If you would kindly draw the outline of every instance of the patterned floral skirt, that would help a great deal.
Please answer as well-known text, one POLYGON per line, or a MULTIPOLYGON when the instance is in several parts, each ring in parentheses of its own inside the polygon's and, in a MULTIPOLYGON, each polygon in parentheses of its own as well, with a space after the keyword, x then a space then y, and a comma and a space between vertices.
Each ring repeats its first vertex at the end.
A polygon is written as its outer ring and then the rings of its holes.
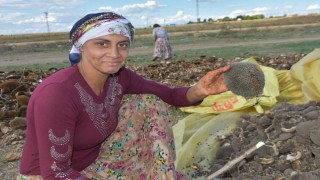
POLYGON ((164 38, 157 38, 156 42, 155 43, 154 53, 153 57, 156 57, 161 58, 167 60, 171 59, 172 58, 172 54, 173 54, 171 46, 168 39, 164 38))
POLYGON ((101 148, 100 154, 95 162, 84 170, 84 173, 93 180, 114 179, 123 179, 142 180, 149 179, 153 180, 158 179, 166 180, 179 179, 185 179, 184 176, 176 171, 174 165, 175 156, 174 141, 171 127, 169 127, 169 123, 167 109, 167 105, 158 98, 151 95, 133 95, 128 98, 119 111, 119 123, 117 128, 113 134, 104 142, 101 148))

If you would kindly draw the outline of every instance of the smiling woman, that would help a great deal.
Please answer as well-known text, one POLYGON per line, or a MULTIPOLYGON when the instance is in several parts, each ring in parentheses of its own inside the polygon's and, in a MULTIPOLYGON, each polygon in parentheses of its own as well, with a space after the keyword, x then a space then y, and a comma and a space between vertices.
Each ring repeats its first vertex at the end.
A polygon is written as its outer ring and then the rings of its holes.
POLYGON ((112 74, 117 72, 124 64, 128 56, 130 43, 127 37, 120 35, 114 34, 112 35, 108 35, 104 36, 94 39, 90 40, 82 46, 80 50, 82 53, 82 59, 79 65, 82 66, 87 66, 86 64, 90 63, 97 70, 104 74, 112 74))
POLYGON ((133 39, 134 28, 128 20, 122 16, 111 12, 87 14, 75 24, 70 32, 70 38, 73 44, 70 57, 72 66, 56 72, 43 81, 34 91, 28 105, 26 138, 21 159, 19 179, 128 179, 181 179, 185 177, 175 170, 174 164, 175 156, 174 143, 171 129, 168 124, 167 103, 174 106, 180 107, 198 104, 208 95, 221 93, 228 90, 224 82, 222 74, 230 69, 229 66, 212 71, 200 79, 196 85, 189 87, 170 87, 166 85, 143 77, 124 66, 128 56, 130 45, 133 39))
MULTIPOLYGON (((84 45, 86 41, 94 39, 99 37, 101 41, 96 40, 97 45, 102 43, 102 45, 110 45, 110 40, 103 39, 102 36, 116 34, 127 37, 121 41, 129 41, 133 40, 135 28, 133 26, 129 21, 122 16, 112 13, 107 14, 105 13, 97 13, 95 14, 88 14, 83 18, 78 21, 73 27, 70 32, 70 36, 69 37, 74 44, 71 50, 70 54, 80 54, 80 48, 84 45)), ((75 64, 80 61, 80 56, 69 56, 71 64, 75 64)), ((121 45, 125 45, 122 42, 121 45)), ((103 48, 104 46, 99 45, 103 48)))

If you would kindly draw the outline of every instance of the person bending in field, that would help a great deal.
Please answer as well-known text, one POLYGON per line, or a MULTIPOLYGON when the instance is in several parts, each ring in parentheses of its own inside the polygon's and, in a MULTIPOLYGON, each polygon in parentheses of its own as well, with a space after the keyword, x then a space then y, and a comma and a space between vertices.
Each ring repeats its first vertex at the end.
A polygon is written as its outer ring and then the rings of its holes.
POLYGON ((154 24, 153 27, 153 35, 155 43, 154 52, 152 60, 154 61, 158 59, 159 58, 161 59, 161 63, 165 63, 169 64, 171 62, 173 51, 172 53, 172 48, 169 41, 169 36, 166 30, 158 24, 154 24))

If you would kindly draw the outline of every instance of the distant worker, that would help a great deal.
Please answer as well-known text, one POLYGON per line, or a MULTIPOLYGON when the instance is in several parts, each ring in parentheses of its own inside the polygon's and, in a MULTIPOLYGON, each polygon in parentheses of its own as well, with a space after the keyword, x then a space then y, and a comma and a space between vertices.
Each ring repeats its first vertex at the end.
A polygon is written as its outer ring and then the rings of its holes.
POLYGON ((161 63, 165 63, 169 64, 171 62, 172 54, 173 54, 171 46, 169 41, 169 37, 167 31, 162 27, 158 24, 154 24, 153 27, 153 36, 155 41, 155 45, 154 52, 152 60, 154 61, 158 59, 158 58, 162 58, 161 63))

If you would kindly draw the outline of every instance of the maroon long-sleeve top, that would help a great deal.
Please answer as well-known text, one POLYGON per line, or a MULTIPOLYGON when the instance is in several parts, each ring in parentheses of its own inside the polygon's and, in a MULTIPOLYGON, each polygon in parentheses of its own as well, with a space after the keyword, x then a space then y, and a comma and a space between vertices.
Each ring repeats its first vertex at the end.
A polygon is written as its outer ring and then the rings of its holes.
POLYGON ((138 93, 151 94, 155 94, 167 103, 179 107, 191 105, 186 98, 186 93, 189 87, 181 87, 173 88, 161 83, 146 79, 127 68, 123 68, 117 73, 108 77, 102 94, 97 96, 88 85, 78 70, 77 66, 73 66, 59 71, 45 79, 34 91, 28 105, 26 138, 20 163, 20 173, 24 175, 40 175, 45 179, 79 179, 86 178, 80 172, 92 163, 98 155, 101 143, 111 134, 116 127, 118 122, 117 116, 123 94, 134 94, 138 93))

